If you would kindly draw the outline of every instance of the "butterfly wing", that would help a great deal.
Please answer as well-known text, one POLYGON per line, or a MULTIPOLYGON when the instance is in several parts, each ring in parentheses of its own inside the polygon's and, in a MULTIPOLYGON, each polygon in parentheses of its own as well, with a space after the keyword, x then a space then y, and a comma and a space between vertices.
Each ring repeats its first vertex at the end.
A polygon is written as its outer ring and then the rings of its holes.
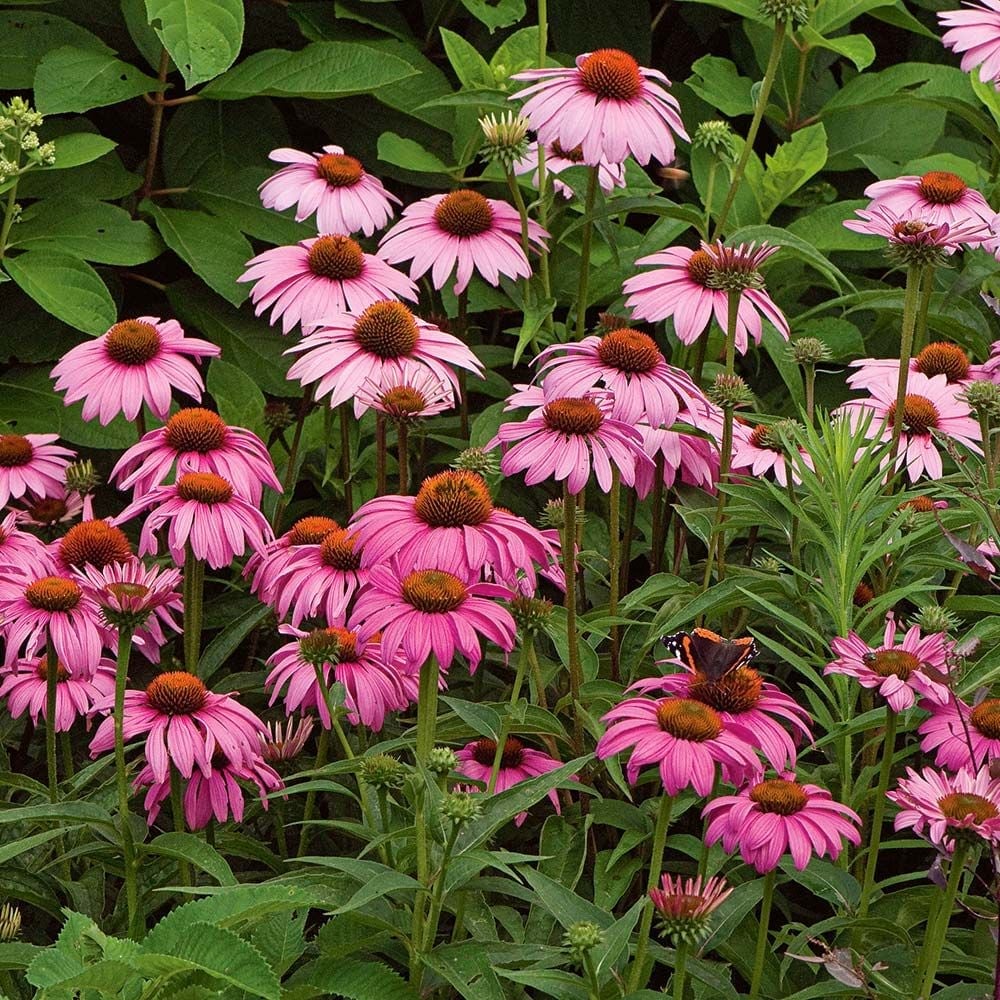
POLYGON ((663 637, 662 640, 669 652, 692 670, 703 673, 710 682, 719 680, 738 667, 749 662, 757 653, 756 641, 751 637, 727 639, 708 629, 696 628, 689 633, 685 632, 663 637))

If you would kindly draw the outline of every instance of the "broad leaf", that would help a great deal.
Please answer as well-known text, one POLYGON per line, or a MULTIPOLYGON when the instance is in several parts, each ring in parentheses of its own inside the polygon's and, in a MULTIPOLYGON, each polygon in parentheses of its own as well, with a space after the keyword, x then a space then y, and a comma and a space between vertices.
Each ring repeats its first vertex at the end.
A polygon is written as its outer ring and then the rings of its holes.
POLYGON ((64 46, 48 52, 37 67, 34 83, 36 107, 43 114, 80 112, 120 102, 157 89, 157 81, 129 64, 106 53, 72 46, 64 46))
POLYGON ((242 44, 244 24, 244 0, 145 0, 149 22, 184 78, 185 84, 189 89, 214 78, 229 68, 236 60, 242 44))

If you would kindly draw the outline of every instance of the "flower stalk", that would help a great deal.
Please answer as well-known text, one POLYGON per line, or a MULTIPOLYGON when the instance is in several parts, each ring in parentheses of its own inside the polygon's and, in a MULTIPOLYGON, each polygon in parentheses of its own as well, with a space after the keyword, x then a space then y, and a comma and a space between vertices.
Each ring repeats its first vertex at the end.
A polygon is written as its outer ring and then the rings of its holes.
POLYGON ((203 611, 205 562, 195 556, 190 539, 186 544, 183 577, 183 613, 184 623, 183 645, 185 670, 196 675, 200 657, 203 611))
POLYGON ((136 938, 140 933, 136 877, 137 873, 134 844, 130 822, 129 789, 124 746, 124 707, 128 670, 132 645, 133 629, 122 626, 119 630, 114 709, 114 726, 116 781, 120 829, 121 833, 129 936, 136 938))
POLYGON ((673 796, 663 794, 660 800, 654 831, 646 890, 646 901, 640 923, 637 941, 636 953, 628 980, 628 992, 633 993, 644 987, 650 971, 645 968, 648 947, 655 907, 649 892, 657 887, 661 873, 666 842, 673 804, 673 796))
POLYGON ((886 799, 893 763, 898 715, 887 704, 881 767, 872 814, 867 858, 858 913, 859 920, 867 916, 874 884, 884 817, 886 799))
POLYGON ((767 949, 769 925, 776 879, 776 868, 765 874, 759 928, 757 938, 750 990, 750 1000, 759 1000, 760 992, 767 949))

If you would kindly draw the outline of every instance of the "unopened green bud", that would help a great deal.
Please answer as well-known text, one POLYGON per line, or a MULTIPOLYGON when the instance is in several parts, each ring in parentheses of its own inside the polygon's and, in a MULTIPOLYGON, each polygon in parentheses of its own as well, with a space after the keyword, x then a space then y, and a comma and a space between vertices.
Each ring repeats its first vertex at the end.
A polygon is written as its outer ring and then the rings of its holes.
POLYGON ((812 337, 802 337, 787 345, 787 353, 794 362, 803 366, 813 365, 830 360, 831 356, 830 350, 825 343, 818 338, 812 337))
POLYGON ((82 496, 86 496, 95 492, 101 481, 100 477, 92 461, 88 459, 75 462, 67 466, 65 474, 65 485, 68 492, 75 492, 82 496))
POLYGON ((959 393, 959 398, 964 399, 970 407, 979 414, 994 420, 1000 416, 1000 385, 988 380, 975 380, 968 385, 959 393))
POLYGON ((942 606, 932 604, 920 608, 913 618, 913 624, 917 625, 924 633, 952 633, 959 627, 961 619, 955 614, 942 606))
POLYGON ((522 596, 517 596, 510 601, 509 608, 522 637, 532 637, 543 631, 552 614, 553 608, 552 602, 546 599, 522 596))
POLYGON ((445 777, 453 772, 458 765, 458 757, 450 747, 439 746, 432 748, 428 756, 427 766, 429 770, 440 777, 445 777))
POLYGON ((808 6, 803 0, 759 0, 759 9, 761 14, 778 22, 804 23, 808 21, 810 14, 808 6))
MULTIPOLYGON (((553 528, 562 529, 564 522, 564 503, 562 499, 551 499, 545 505, 539 519, 539 523, 542 528, 553 528)), ((585 522, 585 515, 578 505, 575 512, 577 527, 585 522)))
POLYGON ((455 792, 443 797, 441 804, 441 815, 456 825, 466 825, 479 817, 482 811, 482 807, 477 795, 472 793, 455 792))
POLYGON ((499 456, 494 452, 488 452, 481 448, 471 447, 461 452, 452 464, 452 468, 473 472, 485 477, 498 474, 500 469, 499 456))
POLYGON ((478 120, 484 136, 484 144, 479 154, 489 162, 499 162, 506 173, 511 173, 515 164, 524 158, 528 148, 527 134, 529 126, 527 120, 514 111, 507 111, 498 116, 494 113, 478 120))
POLYGON ((360 763, 359 773, 364 782, 378 789, 391 789, 398 788, 403 784, 405 777, 405 766, 398 760, 390 755, 381 754, 363 758, 360 763))
POLYGON ((697 127, 692 142, 692 148, 707 148, 714 156, 724 160, 733 160, 735 152, 734 137, 732 129, 727 122, 719 120, 711 120, 702 123, 697 127))
POLYGON ((752 394, 745 382, 740 376, 728 373, 719 373, 711 387, 707 390, 707 394, 712 402, 724 409, 735 409, 750 405, 753 400, 752 394))
POLYGON ((572 953, 573 957, 579 960, 593 949, 601 945, 603 941, 603 934, 601 928, 593 922, 582 921, 573 924, 565 931, 563 939, 564 946, 572 953))

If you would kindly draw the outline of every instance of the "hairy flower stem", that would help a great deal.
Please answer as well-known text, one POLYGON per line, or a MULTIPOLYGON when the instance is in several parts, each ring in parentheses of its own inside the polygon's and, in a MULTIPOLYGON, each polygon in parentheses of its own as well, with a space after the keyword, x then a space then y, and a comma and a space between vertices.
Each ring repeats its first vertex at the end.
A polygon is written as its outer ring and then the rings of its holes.
POLYGON ((815 407, 815 379, 816 373, 814 364, 807 364, 803 366, 803 373, 805 392, 805 402, 807 422, 811 427, 814 423, 815 407))
POLYGON ((666 540, 666 533, 664 499, 664 472, 665 460, 662 452, 658 452, 655 459, 655 465, 653 487, 651 501, 652 513, 650 568, 653 574, 661 571, 666 540))
POLYGON ((645 967, 649 940, 655 907, 649 895, 649 891, 657 887, 660 879, 665 848, 673 804, 673 797, 664 793, 660 800, 653 836, 646 890, 646 898, 638 932, 636 952, 628 979, 627 993, 635 993, 647 983, 649 972, 645 967))
POLYGON ((56 742, 56 732, 58 669, 58 658, 50 633, 47 640, 46 653, 46 753, 48 783, 50 802, 58 801, 58 766, 56 742))
MULTIPOLYGON (((460 403, 460 436, 466 442, 469 438, 469 405, 466 373, 464 369, 459 369, 458 376, 460 403)), ((454 333, 463 342, 467 341, 468 325, 468 290, 464 289, 457 297, 457 314, 454 333)))
POLYGON ((344 495, 344 502, 348 518, 354 514, 352 476, 350 426, 353 418, 349 405, 345 403, 340 407, 341 465, 341 471, 344 495))
POLYGON ((491 794, 495 791, 507 739, 510 733, 513 710, 519 699, 528 662, 527 647, 523 643, 511 692, 509 705, 501 724, 489 780, 487 786, 487 793, 491 794))
POLYGON ((600 1000, 601 996, 600 984, 593 958, 589 950, 582 955, 582 962, 588 985, 588 1000, 600 1000))
POLYGON ((767 949, 769 925, 776 879, 776 868, 765 874, 761 907, 760 920, 750 987, 750 1000, 758 1000, 760 992, 767 949))
POLYGON ((915 328, 913 352, 915 356, 927 345, 927 320, 934 287, 933 275, 934 271, 933 266, 927 266, 924 270, 923 281, 915 328))
POLYGON ((583 722, 579 703, 582 675, 576 619, 577 615, 576 561, 576 521, 577 497, 564 482, 563 500, 564 520, 562 535, 562 559, 565 581, 565 600, 569 677, 573 719, 573 746, 574 756, 582 756, 584 739, 583 722))
MULTIPOLYGON (((307 793, 303 814, 297 856, 302 857, 307 853, 311 831, 309 825, 314 813, 317 795, 316 789, 312 788, 307 793)), ((320 732, 317 744, 317 751, 313 770, 318 771, 324 767, 328 760, 329 748, 329 731, 324 728, 320 732)))
POLYGON ((686 967, 688 948, 687 944, 683 941, 679 941, 676 945, 675 950, 675 966, 673 976, 673 994, 674 1000, 683 1000, 685 991, 686 967))
POLYGON ((947 883, 943 896, 938 898, 939 906, 935 908, 928 922, 924 946, 918 968, 919 972, 918 980, 921 984, 919 994, 920 998, 930 998, 948 931, 952 912, 958 892, 959 883, 964 870, 966 857, 968 852, 968 845, 960 840, 956 841, 947 883))
POLYGON ((904 420, 906 392, 914 339, 917 306, 922 270, 921 266, 910 264, 907 269, 902 322, 900 353, 900 364, 897 382, 897 390, 889 453, 890 468, 895 468, 895 461, 898 453, 904 420))
POLYGON ((387 484, 386 466, 387 462, 386 437, 386 419, 384 414, 377 412, 375 416, 376 462, 376 496, 382 497, 386 492, 387 484))
POLYGON ((126 768, 124 742, 124 704, 128 670, 132 644, 133 630, 123 626, 119 630, 114 709, 114 726, 116 781, 118 801, 119 821, 121 833, 128 922, 128 935, 136 939, 141 933, 139 922, 135 853, 130 821, 128 776, 126 768))
POLYGON ((882 750, 882 761, 871 819, 868 852, 857 918, 863 919, 867 916, 875 880, 875 875, 881 838, 887 792, 893 763, 897 722, 897 714, 887 705, 885 729, 882 750))
POLYGON ((186 544, 183 574, 183 624, 184 628, 183 643, 185 670, 196 675, 200 656, 204 586, 205 563, 194 555, 190 540, 186 544))
MULTIPOLYGON (((620 519, 621 497, 621 484, 619 469, 615 465, 612 470, 612 477, 609 502, 609 615, 613 618, 617 617, 620 591, 621 533, 620 519)), ((617 680, 620 675, 620 648, 621 640, 620 629, 617 624, 612 624, 610 633, 611 641, 611 657, 610 664, 612 680, 617 680)))
POLYGON ((438 927, 443 905, 444 888, 449 864, 460 829, 460 824, 454 822, 445 845, 439 870, 434 877, 434 886, 431 900, 430 911, 426 926, 426 931, 423 946, 424 951, 432 951, 437 935, 438 927))
POLYGON ((428 832, 425 812, 426 806, 426 793, 422 777, 435 742, 440 671, 436 657, 431 655, 420 669, 415 756, 419 774, 414 811, 414 819, 417 877, 423 889, 418 891, 414 899, 411 930, 410 983, 419 992, 423 971, 420 957, 425 925, 426 890, 430 884, 430 862, 428 832))
POLYGON ((586 316, 588 300, 589 273, 593 231, 593 215, 597 192, 599 167, 593 166, 590 171, 584 210, 584 222, 582 234, 580 268, 576 310, 576 340, 581 341, 586 333, 586 316))
POLYGON ((788 23, 784 20, 778 20, 775 25, 771 49, 763 80, 757 98, 753 118, 739 159, 731 176, 730 185, 722 208, 716 221, 714 232, 712 238, 714 242, 724 231, 727 220, 752 152, 755 141, 765 112, 780 60, 788 23))
MULTIPOLYGON (((175 830, 178 833, 186 833, 186 826, 181 786, 181 774, 171 762, 169 766, 170 778, 170 798, 175 830)), ((189 862, 184 858, 178 858, 178 874, 179 884, 183 886, 190 886, 192 882, 192 875, 189 862)))
POLYGON ((397 426, 398 464, 398 483, 400 495, 406 495, 409 487, 408 438, 408 428, 405 422, 401 421, 397 426))
POLYGON ((989 412, 981 409, 977 414, 981 435, 983 450, 983 463, 985 471, 988 490, 993 491, 996 487, 996 457, 990 446, 992 430, 989 412))

